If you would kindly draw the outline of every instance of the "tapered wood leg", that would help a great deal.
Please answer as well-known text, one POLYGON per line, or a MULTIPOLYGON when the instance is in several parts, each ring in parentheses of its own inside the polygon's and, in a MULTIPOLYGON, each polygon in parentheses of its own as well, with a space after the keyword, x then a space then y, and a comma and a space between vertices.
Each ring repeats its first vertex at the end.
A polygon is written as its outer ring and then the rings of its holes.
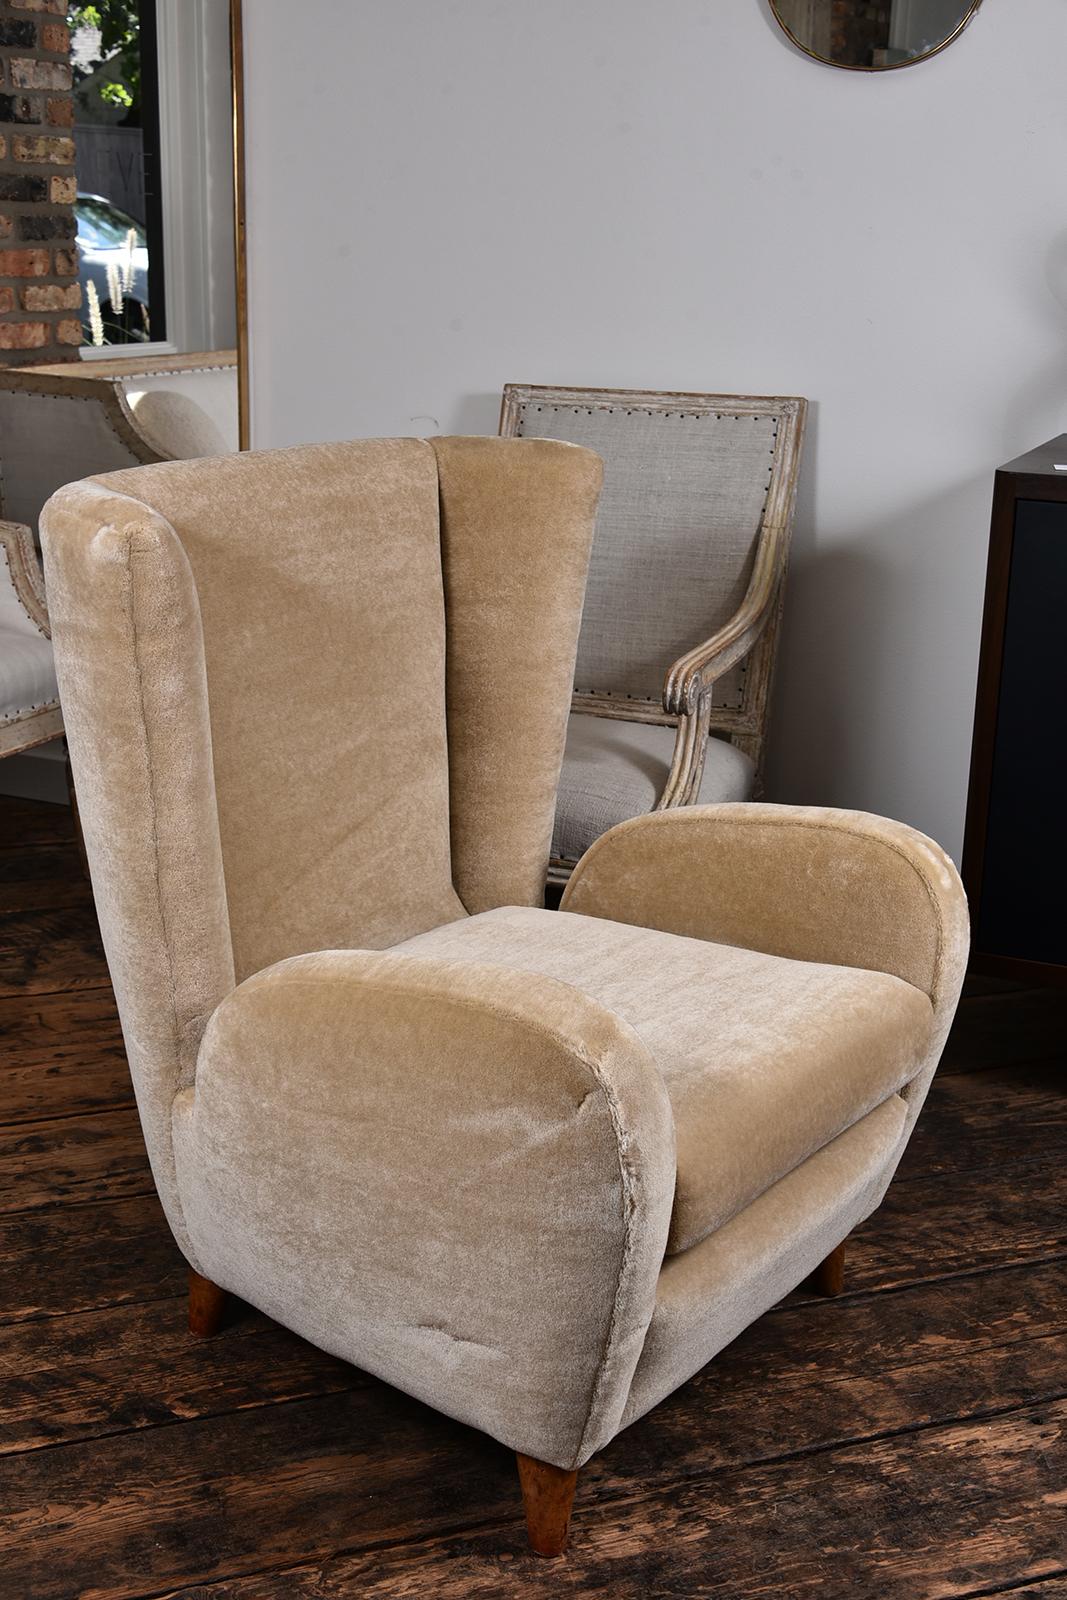
POLYGON ((805 1283, 804 1287, 816 1293, 833 1298, 842 1292, 844 1281, 845 1243, 841 1242, 823 1261, 805 1283))
POLYGON ((209 1337, 218 1332, 222 1322, 226 1300, 226 1292, 191 1268, 189 1274, 189 1332, 199 1337, 209 1337))
POLYGON ((550 1465, 518 1452, 516 1457, 523 1498, 530 1547, 535 1554, 545 1557, 557 1557, 563 1554, 567 1545, 571 1514, 578 1473, 550 1465))

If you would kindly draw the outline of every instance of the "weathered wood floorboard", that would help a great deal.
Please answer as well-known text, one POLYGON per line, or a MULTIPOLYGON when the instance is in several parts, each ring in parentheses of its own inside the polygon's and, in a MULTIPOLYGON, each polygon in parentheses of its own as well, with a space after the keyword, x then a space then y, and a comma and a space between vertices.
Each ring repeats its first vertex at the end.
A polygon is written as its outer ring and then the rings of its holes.
POLYGON ((133 1091, 112 991, 108 988, 51 994, 12 995, 0 999, 0 1054, 4 1062, 0 1075, 0 1126, 99 1111, 133 1104, 133 1091))
POLYGON ((72 907, 0 914, 0 995, 41 993, 109 987, 109 979, 93 903, 80 902, 72 907))
POLYGON ((13 850, 22 852, 40 845, 71 844, 74 840, 74 829, 71 810, 67 806, 0 795, 0 850, 13 850))
POLYGON ((393 1550, 359 1551, 211 1586, 171 1590, 169 1600, 447 1600, 538 1600, 567 1595, 586 1600, 685 1600, 710 1595, 726 1600, 826 1600, 827 1596, 888 1600, 930 1600, 983 1593, 1063 1571, 1063 1543, 1053 1501, 1062 1496, 1063 1440, 1067 1404, 1021 1410, 989 1422, 966 1422, 781 1462, 745 1468, 615 1500, 580 1487, 568 1560, 550 1566, 525 1554, 521 1527, 511 1521, 393 1550))

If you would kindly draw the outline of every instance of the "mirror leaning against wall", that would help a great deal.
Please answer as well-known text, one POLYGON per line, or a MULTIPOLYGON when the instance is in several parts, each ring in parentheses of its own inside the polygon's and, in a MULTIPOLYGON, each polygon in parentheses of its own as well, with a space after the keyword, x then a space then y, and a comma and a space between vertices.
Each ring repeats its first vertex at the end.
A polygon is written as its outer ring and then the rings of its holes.
POLYGON ((918 63, 941 51, 961 34, 978 9, 982 0, 770 0, 772 11, 783 30, 800 50, 826 64, 856 71, 883 71, 918 63))
POLYGON ((53 800, 66 798, 66 762, 37 547, 37 519, 46 499, 66 481, 143 463, 231 452, 242 443, 238 372, 239 281, 235 247, 235 137, 240 140, 241 0, 43 0, 36 9, 0 0, 0 57, 10 94, 0 101, 0 206, 0 626, 0 792, 53 800))

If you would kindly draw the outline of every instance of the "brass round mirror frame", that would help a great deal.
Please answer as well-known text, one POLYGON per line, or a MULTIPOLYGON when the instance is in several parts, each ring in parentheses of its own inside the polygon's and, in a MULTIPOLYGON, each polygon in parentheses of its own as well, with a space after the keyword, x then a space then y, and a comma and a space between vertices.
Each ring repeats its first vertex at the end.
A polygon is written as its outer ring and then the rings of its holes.
POLYGON ((889 72, 918 65, 932 58, 950 46, 962 34, 979 10, 983 0, 971 0, 967 11, 953 32, 937 46, 911 58, 884 66, 866 66, 834 61, 812 50, 799 40, 778 13, 776 0, 768 0, 775 21, 783 32, 800 52, 811 59, 834 69, 871 74, 889 72))

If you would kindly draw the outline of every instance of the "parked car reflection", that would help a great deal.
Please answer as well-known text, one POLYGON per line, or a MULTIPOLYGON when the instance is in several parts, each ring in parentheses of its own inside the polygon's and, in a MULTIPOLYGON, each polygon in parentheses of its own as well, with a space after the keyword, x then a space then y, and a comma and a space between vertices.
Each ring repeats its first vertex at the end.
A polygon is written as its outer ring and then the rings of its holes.
POLYGON ((86 343, 97 345, 147 341, 150 337, 148 286, 148 253, 145 231, 140 224, 101 195, 79 194, 76 202, 77 240, 83 296, 82 317, 86 343))

